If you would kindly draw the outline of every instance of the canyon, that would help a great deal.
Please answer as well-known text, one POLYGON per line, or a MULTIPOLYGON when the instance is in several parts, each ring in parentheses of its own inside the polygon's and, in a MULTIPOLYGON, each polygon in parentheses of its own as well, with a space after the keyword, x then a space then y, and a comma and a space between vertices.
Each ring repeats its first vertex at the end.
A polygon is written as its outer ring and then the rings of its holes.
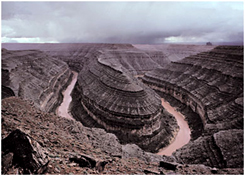
MULTIPOLYGON (((235 47, 219 46, 208 52, 203 52, 199 54, 187 57, 179 61, 173 62, 166 67, 161 69, 157 69, 151 72, 146 73, 144 77, 142 78, 145 83, 156 90, 175 99, 180 104, 184 104, 193 113, 197 114, 196 118, 199 118, 203 125, 203 130, 199 137, 188 144, 173 154, 181 161, 188 163, 201 163, 213 167, 241 167, 243 164, 241 157, 243 157, 241 150, 232 149, 232 156, 227 156, 225 151, 228 145, 235 147, 242 148, 243 143, 235 145, 241 138, 243 131, 243 47, 235 47), (193 149, 198 152, 193 157, 189 155, 189 151, 193 149), (227 141, 221 144, 220 141, 227 141), (242 162, 237 162, 239 160, 242 162)), ((189 123, 193 122, 189 115, 185 115, 189 123)), ((190 124, 191 127, 196 124, 190 124)))
POLYGON ((60 94, 67 86, 70 82, 72 77, 72 73, 68 66, 63 62, 53 58, 40 51, 35 50, 21 51, 11 51, 2 49, 2 98, 15 95, 24 99, 33 101, 36 107, 44 111, 50 112, 54 112, 58 104, 62 101, 62 97, 60 94))
MULTIPOLYGON (((2 55, 2 114, 4 121, 2 125, 2 139, 12 132, 19 125, 24 132, 30 136, 36 135, 27 130, 39 132, 39 127, 30 127, 26 121, 37 121, 31 124, 39 122, 38 113, 46 120, 45 125, 48 133, 51 123, 61 141, 56 145, 64 143, 61 136, 70 136, 71 140, 78 138, 84 140, 95 149, 99 149, 104 153, 114 159, 119 157, 120 163, 130 158, 137 158, 137 162, 158 163, 154 171, 148 169, 140 174, 149 174, 165 173, 169 165, 176 169, 170 169, 172 173, 191 174, 194 169, 196 174, 208 174, 243 173, 243 46, 210 46, 188 45, 142 45, 120 44, 3 44, 2 55), (181 130, 174 116, 168 113, 161 103, 161 98, 165 99, 178 111, 182 113, 186 121, 185 128, 190 128, 192 138, 186 140, 183 147, 163 156, 154 154, 164 147, 171 146, 177 135, 181 130), (72 99, 67 101, 64 107, 60 106, 65 95, 64 90, 70 90, 72 99), (58 106, 63 110, 67 107, 68 113, 72 118, 64 119, 59 111, 58 106), (24 118, 22 111, 30 115, 24 118), (74 89, 70 88, 71 83, 75 84, 74 89), (14 116, 15 120, 11 119, 13 113, 18 115, 14 116), (19 124, 18 120, 26 122, 23 124, 19 124), (25 103, 31 102, 31 107, 25 103), (13 96, 20 97, 16 100, 13 96), (46 116, 52 116, 53 120, 46 116), (60 132, 66 128, 66 132, 60 132), (21 109, 16 102, 20 103, 21 109), (28 107, 27 109, 19 110, 28 107)), ((69 150, 84 145, 76 143, 76 146, 68 146, 69 150)), ((43 139, 34 138, 39 141, 44 140, 45 134, 43 139)))

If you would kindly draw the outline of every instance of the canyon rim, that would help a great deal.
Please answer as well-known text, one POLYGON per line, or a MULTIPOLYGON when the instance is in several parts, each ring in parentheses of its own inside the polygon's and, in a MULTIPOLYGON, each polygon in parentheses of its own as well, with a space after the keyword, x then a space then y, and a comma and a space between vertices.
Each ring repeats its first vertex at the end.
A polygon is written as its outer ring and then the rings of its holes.
POLYGON ((2 2, 2 35, 1 58, 2 79, 1 92, 1 136, 2 152, 1 174, 42 174, 85 175, 89 174, 102 175, 134 175, 178 175, 203 174, 207 175, 244 174, 244 58, 243 35, 243 2, 160 2, 2 2))

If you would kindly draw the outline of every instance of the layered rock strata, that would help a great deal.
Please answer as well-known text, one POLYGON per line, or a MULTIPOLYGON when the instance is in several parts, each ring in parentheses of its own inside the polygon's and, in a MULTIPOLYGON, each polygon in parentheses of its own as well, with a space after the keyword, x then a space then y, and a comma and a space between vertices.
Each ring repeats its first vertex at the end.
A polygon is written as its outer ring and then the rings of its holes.
MULTIPOLYGON (((19 129, 25 133, 31 139, 30 144, 35 147, 30 153, 40 159, 38 155, 44 149, 44 153, 50 162, 39 170, 36 174, 52 174, 71 175, 87 174, 106 175, 110 174, 115 175, 123 175, 127 174, 132 175, 156 174, 167 175, 173 174, 178 175, 185 174, 207 174, 205 175, 216 174, 222 175, 229 174, 234 174, 236 175, 243 174, 243 168, 227 168, 223 169, 213 168, 200 164, 193 165, 177 163, 173 156, 170 157, 157 155, 141 150, 138 146, 130 144, 125 145, 121 145, 115 135, 105 132, 105 130, 97 128, 89 128, 85 127, 79 122, 61 117, 51 113, 42 112, 27 101, 22 100, 18 97, 10 97, 2 100, 2 112, 1 116, 2 124, 1 133, 2 139, 6 138, 14 130, 19 129), (87 157, 95 159, 96 163, 107 162, 102 172, 100 168, 91 168, 87 165, 81 165, 81 158, 88 162, 87 157), (74 158, 79 160, 79 164, 74 162, 74 158), (38 143, 41 145, 34 145, 38 143)), ((3 152, 3 141, 2 143, 2 174, 23 174, 23 165, 28 165, 32 159, 25 157, 25 162, 18 160, 13 160, 14 157, 12 152, 3 152)), ((18 148, 23 145, 24 141, 20 141, 15 147, 18 148)), ((11 140, 9 147, 13 149, 13 141, 11 140)), ((24 152, 22 156, 29 156, 24 152)), ((22 146, 21 150, 26 150, 22 146)), ((29 172, 25 174, 31 174, 29 172)))
POLYGON ((117 63, 121 64, 127 71, 134 75, 139 75, 157 68, 160 68, 165 65, 169 63, 170 63, 170 61, 166 55, 162 52, 160 51, 143 52, 132 47, 133 48, 127 49, 110 49, 104 50, 102 55, 100 57, 110 62, 117 63))
MULTIPOLYGON (((182 148, 178 150, 170 157, 172 161, 179 163, 175 174, 188 174, 187 170, 192 168, 191 174, 203 174, 204 168, 208 168, 208 174, 214 173, 223 174, 236 173, 243 174, 243 90, 241 80, 243 81, 243 48, 239 47, 218 47, 212 51, 199 54, 200 58, 193 56, 166 66, 159 64, 163 68, 146 74, 143 81, 159 92, 173 104, 177 105, 181 102, 181 110, 186 110, 186 118, 189 119, 189 110, 193 114, 192 119, 199 123, 203 122, 203 128, 196 138, 182 148), (206 106, 205 115, 198 109, 198 100, 206 106), (220 90, 224 101, 220 101, 217 94, 220 90), (207 167, 201 164, 226 169, 219 169, 207 167), (208 84, 205 87, 202 83, 208 84), (190 163, 195 165, 186 165, 190 163)), ((146 88, 127 72, 121 61, 106 58, 106 52, 115 55, 111 50, 119 50, 115 53, 121 53, 122 45, 102 45, 84 44, 79 50, 75 49, 70 52, 64 50, 71 44, 39 44, 43 51, 59 59, 66 60, 70 67, 82 72, 73 92, 72 112, 74 116, 82 121, 86 126, 103 128, 101 120, 107 119, 108 127, 113 126, 110 120, 114 121, 119 127, 116 132, 120 138, 124 130, 134 132, 134 134, 141 135, 137 132, 155 128, 154 120, 152 124, 144 126, 134 130, 124 124, 135 119, 136 124, 140 124, 139 119, 145 122, 149 119, 159 118, 153 114, 146 117, 141 114, 133 114, 133 109, 137 102, 148 103, 153 103, 158 106, 154 98, 147 98, 153 95, 158 99, 159 97, 146 88), (102 96, 99 86, 108 94, 116 95, 109 100, 102 96), (99 100, 111 104, 111 108, 99 105, 99 100), (125 106, 126 117, 121 115, 119 109, 125 106), (132 97, 136 97, 134 104, 130 102, 132 97), (105 117, 103 110, 108 112, 105 117), (51 51, 51 48, 56 48, 56 51, 51 51), (145 93, 141 94, 141 87, 145 93), (135 84, 140 87, 135 89, 135 84)), ((53 114, 44 114, 36 110, 29 114, 27 105, 20 106, 23 100, 13 97, 3 99, 2 114, 2 130, 2 137, 6 135, 6 128, 8 133, 20 126, 28 134, 34 136, 45 146, 52 150, 51 156, 53 159, 59 152, 64 154, 63 162, 68 161, 65 154, 76 151, 78 153, 84 152, 84 145, 89 148, 90 143, 93 147, 87 154, 94 152, 99 148, 105 153, 117 157, 137 157, 149 162, 167 159, 163 156, 157 156, 143 151, 135 145, 129 145, 121 146, 114 135, 97 128, 87 128, 78 122, 57 117, 53 114)), ((13 85, 11 73, 6 69, 2 69, 4 88, 6 97, 17 93, 8 85, 13 85)), ((152 141, 153 145, 162 140, 157 130, 152 133, 158 138, 146 136, 146 142, 152 141)), ((20 57, 22 51, 9 51, 5 50, 3 52, 16 53, 20 52, 16 57, 22 60, 15 60, 19 67, 21 61, 31 56, 20 57)), ((170 117, 169 123, 165 118, 165 129, 174 132, 167 125, 168 122, 171 126, 175 124, 170 117)), ((125 49, 133 51, 132 45, 124 45, 125 49)), ((60 165, 59 158, 55 158, 55 164, 60 165)), ((66 167, 64 172, 68 175, 70 167, 66 167)), ((139 164, 134 164, 130 161, 130 166, 137 165, 137 170, 139 164)), ((2 68, 8 68, 9 66, 3 65, 2 68)), ((41 107, 37 101, 36 106, 41 107)), ((52 58, 40 52, 48 58, 52 58)), ((137 60, 141 56, 137 54, 137 60)), ((76 173, 82 173, 79 169, 76 173)), ((27 51, 34 53, 38 51, 27 51)), ((20 77, 23 72, 17 75, 20 77)), ((142 137, 136 135, 132 137, 142 137)), ((148 169, 145 173, 149 173, 148 169)))
POLYGON ((232 160, 231 158, 237 156, 239 161, 239 168, 243 159, 243 146, 243 141, 241 137, 243 129, 243 47, 233 46, 220 46, 208 52, 205 52, 192 56, 186 58, 177 62, 173 62, 164 68, 155 70, 146 74, 142 79, 144 83, 148 85, 154 89, 172 97, 188 107, 199 116, 204 126, 203 137, 199 138, 178 151, 174 155, 178 156, 179 159, 191 163, 199 163, 203 162, 209 166, 220 167, 236 167, 237 163, 227 164, 228 160, 232 160), (218 161, 199 161, 197 153, 202 154, 207 152, 208 160, 214 158, 218 161), (237 132, 233 135, 240 135, 236 139, 232 139, 232 135, 224 135, 229 133, 233 134, 234 128, 241 132, 237 132), (233 146, 235 140, 236 150, 226 151, 227 147, 226 146, 233 146), (191 158, 189 152, 195 149, 195 153, 191 158), (229 159, 225 159, 226 155, 233 155, 229 159), (202 143, 207 143, 203 147, 201 147, 202 143), (226 149, 223 150, 222 144, 226 149))
POLYGON ((232 129, 228 130, 223 130, 212 135, 206 135, 203 137, 201 137, 196 140, 189 143, 185 146, 178 150, 173 154, 177 161, 185 163, 198 164, 202 164, 213 167, 220 168, 243 168, 243 156, 244 158, 243 149, 243 136, 244 131, 241 129, 232 129))
POLYGON ((67 44, 63 43, 59 44, 16 44, 6 43, 2 46, 10 50, 18 50, 37 49, 43 51, 49 55, 58 59, 66 62, 71 68, 77 72, 81 70, 83 66, 88 64, 87 62, 90 58, 94 58, 101 50, 103 53, 107 53, 107 59, 111 59, 115 60, 120 63, 134 75, 141 74, 147 71, 157 68, 161 67, 167 63, 170 63, 170 61, 166 55, 161 51, 145 51, 137 49, 133 45, 129 44, 85 44, 87 43, 81 44, 67 44))
POLYGON ((67 64, 62 61, 53 58, 40 51, 34 50, 11 51, 7 50, 2 50, 2 97, 4 98, 10 96, 18 96, 24 99, 31 100, 35 105, 37 107, 44 111, 50 112, 50 111, 54 112, 57 107, 62 100, 62 96, 61 94, 62 90, 66 88, 70 81, 72 77, 72 73, 69 68, 67 64))
MULTIPOLYGON (((160 98, 152 91, 148 89, 135 78, 129 75, 137 75, 156 68, 160 68, 165 64, 170 62, 166 56, 161 52, 147 52, 139 50, 128 44, 37 44, 9 44, 6 48, 27 49, 39 49, 43 51, 47 54, 59 60, 64 60, 74 70, 79 72, 78 82, 75 87, 72 105, 73 109, 72 112, 74 117, 78 119, 88 126, 92 126, 104 128, 109 131, 117 134, 122 142, 135 143, 147 150, 152 151, 156 151, 162 146, 169 144, 178 128, 175 119, 169 115, 164 115, 160 102, 160 98), (120 133, 125 129, 125 134, 120 133)), ((22 93, 18 93, 23 97, 22 93)), ((41 98, 34 98, 36 100, 41 98)))
POLYGON ((161 51, 162 52, 167 56, 169 60, 173 61, 177 61, 189 56, 197 54, 201 52, 205 52, 213 49, 215 46, 197 45, 179 44, 159 44, 155 45, 143 44, 135 44, 133 46, 141 50, 153 52, 153 51, 157 52, 161 51))
POLYGON ((148 151, 156 151, 160 148, 169 144, 173 139, 178 128, 175 118, 165 112, 161 105, 160 97, 156 93, 145 86, 135 78, 116 60, 110 58, 110 54, 107 58, 107 52, 102 52, 96 58, 92 59, 87 67, 83 67, 78 76, 78 81, 72 94, 73 100, 71 110, 72 114, 75 119, 80 120, 85 125, 92 127, 100 127, 106 129, 106 131, 116 134, 119 139, 122 143, 134 143, 138 145, 142 148, 148 151), (84 111, 89 115, 83 115, 84 111))

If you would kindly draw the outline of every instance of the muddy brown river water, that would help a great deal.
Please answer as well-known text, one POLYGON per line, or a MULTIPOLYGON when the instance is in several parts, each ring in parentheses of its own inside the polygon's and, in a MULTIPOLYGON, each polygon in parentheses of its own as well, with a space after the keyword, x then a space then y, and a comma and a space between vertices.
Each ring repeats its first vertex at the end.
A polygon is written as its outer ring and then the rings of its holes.
POLYGON ((162 102, 162 106, 171 114, 175 117, 180 128, 177 135, 176 136, 173 142, 168 146, 164 148, 159 150, 158 155, 165 155, 169 156, 173 154, 172 153, 186 144, 190 141, 191 137, 190 138, 191 132, 187 122, 185 121, 185 117, 179 112, 174 109, 171 105, 162 98, 161 100, 162 102))
POLYGON ((73 119, 69 112, 69 107, 70 103, 72 100, 72 99, 71 95, 70 95, 74 87, 77 80, 77 77, 78 73, 74 72, 73 72, 74 75, 73 76, 72 81, 65 91, 62 92, 63 96, 63 101, 59 107, 58 106, 57 113, 58 115, 69 119, 73 119))
MULTIPOLYGON (((190 136, 191 132, 189 128, 188 124, 185 120, 185 118, 181 113, 177 111, 167 102, 162 98, 161 100, 162 102, 162 106, 171 114, 175 117, 180 128, 180 129, 173 142, 168 146, 164 148, 159 150, 158 155, 165 155, 170 156, 176 149, 180 148, 186 144, 190 141, 190 136)), ((74 87, 77 80, 78 73, 74 72, 73 71, 74 74, 72 80, 72 81, 65 91, 63 91, 63 101, 59 107, 58 106, 57 113, 58 115, 69 119, 73 119, 69 112, 69 106, 72 99, 70 95, 74 87)))

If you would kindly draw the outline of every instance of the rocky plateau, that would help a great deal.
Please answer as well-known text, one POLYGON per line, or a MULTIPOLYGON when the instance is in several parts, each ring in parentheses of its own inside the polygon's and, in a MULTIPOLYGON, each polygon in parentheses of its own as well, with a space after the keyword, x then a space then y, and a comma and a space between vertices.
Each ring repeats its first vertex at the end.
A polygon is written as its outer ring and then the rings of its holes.
POLYGON ((243 174, 243 46, 216 46, 176 45, 142 45, 120 44, 2 44, 2 57, 2 174, 169 174, 243 174), (171 105, 184 114, 191 129, 191 141, 170 156, 162 156, 154 154, 161 148, 169 145, 174 139, 179 129, 174 117, 167 112, 161 105, 161 97, 168 101, 171 105), (55 114, 57 107, 61 104, 63 97, 62 92, 71 82, 73 75, 72 70, 78 73, 77 81, 71 95, 72 99, 69 110, 74 119, 66 119, 55 114), (11 141, 15 141, 13 146, 11 141))

